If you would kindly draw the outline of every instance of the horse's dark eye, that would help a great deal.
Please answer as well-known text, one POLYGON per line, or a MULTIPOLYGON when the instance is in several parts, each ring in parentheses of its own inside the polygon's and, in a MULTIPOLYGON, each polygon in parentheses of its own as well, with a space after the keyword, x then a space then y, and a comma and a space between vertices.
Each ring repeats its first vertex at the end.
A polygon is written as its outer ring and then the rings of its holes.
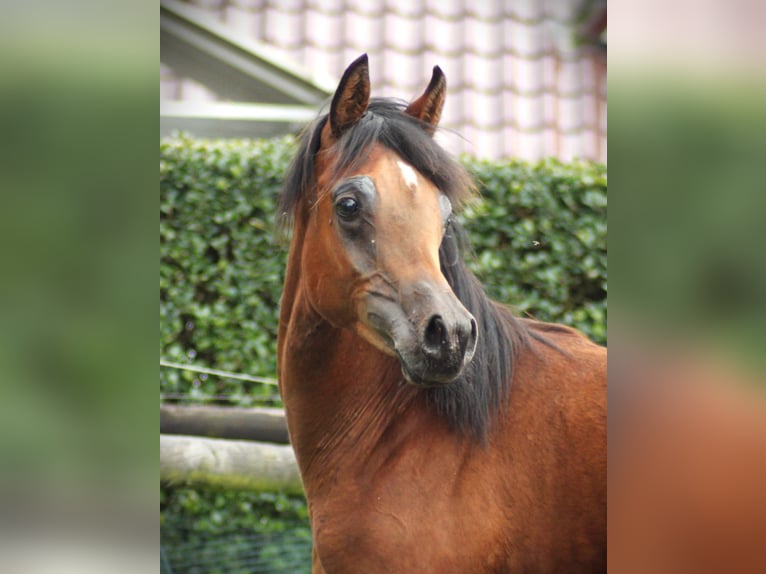
POLYGON ((337 201, 335 208, 338 215, 344 219, 349 219, 353 217, 358 213, 360 206, 358 201, 351 197, 344 197, 337 201))

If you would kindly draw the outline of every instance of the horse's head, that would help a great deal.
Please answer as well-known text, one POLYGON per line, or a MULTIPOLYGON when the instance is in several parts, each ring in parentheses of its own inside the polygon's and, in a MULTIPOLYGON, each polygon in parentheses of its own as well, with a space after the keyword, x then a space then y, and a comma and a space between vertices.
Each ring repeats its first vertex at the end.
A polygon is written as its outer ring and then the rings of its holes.
POLYGON ((443 106, 446 83, 438 66, 424 94, 404 109, 389 103, 371 101, 367 56, 357 59, 345 72, 332 101, 330 112, 316 137, 314 160, 315 191, 305 211, 302 259, 303 290, 313 308, 331 324, 352 329, 381 351, 399 358, 406 380, 419 386, 453 382, 472 359, 477 340, 477 322, 456 297, 440 268, 439 249, 451 216, 451 201, 438 185, 455 167, 437 164, 448 158, 432 139, 443 106), (404 156, 409 149, 416 161, 404 156))

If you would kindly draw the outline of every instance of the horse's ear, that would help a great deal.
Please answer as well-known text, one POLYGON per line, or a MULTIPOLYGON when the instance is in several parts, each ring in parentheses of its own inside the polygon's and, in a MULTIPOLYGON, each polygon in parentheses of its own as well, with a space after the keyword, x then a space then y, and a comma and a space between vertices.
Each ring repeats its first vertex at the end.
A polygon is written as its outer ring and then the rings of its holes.
POLYGON ((362 116, 367 108, 370 96, 370 87, 368 57, 366 52, 349 65, 342 77, 332 100, 329 117, 329 123, 332 136, 336 140, 340 138, 344 132, 354 125, 362 116))
POLYGON ((415 100, 406 108, 405 112, 427 124, 429 133, 433 134, 439 122, 446 95, 446 79, 444 74, 439 66, 434 66, 433 71, 432 78, 423 94, 415 100))

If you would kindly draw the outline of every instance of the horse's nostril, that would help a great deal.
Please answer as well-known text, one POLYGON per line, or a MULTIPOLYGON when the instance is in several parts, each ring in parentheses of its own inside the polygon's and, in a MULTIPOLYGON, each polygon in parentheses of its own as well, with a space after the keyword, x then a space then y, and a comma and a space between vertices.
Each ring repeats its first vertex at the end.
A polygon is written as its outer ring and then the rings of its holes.
POLYGON ((457 330, 458 343, 460 352, 464 355, 468 351, 473 351, 474 345, 476 338, 477 329, 475 320, 471 318, 469 323, 461 323, 457 330))
POLYGON ((447 330, 442 318, 440 315, 435 315, 429 320, 424 333, 424 343, 427 350, 438 352, 443 346, 447 346, 447 330))
POLYGON ((471 328, 469 337, 466 344, 464 348, 473 351, 476 342, 477 336, 477 325, 475 319, 472 317, 470 321, 471 328))

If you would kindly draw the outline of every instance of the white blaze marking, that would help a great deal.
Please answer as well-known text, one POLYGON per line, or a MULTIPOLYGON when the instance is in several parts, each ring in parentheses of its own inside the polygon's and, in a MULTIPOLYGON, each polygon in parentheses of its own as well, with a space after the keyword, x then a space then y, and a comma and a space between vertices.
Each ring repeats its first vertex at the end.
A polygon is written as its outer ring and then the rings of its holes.
POLYGON ((404 180, 407 186, 414 192, 417 185, 418 180, 416 171, 409 165, 403 162, 404 161, 397 160, 397 163, 401 171, 404 180))

